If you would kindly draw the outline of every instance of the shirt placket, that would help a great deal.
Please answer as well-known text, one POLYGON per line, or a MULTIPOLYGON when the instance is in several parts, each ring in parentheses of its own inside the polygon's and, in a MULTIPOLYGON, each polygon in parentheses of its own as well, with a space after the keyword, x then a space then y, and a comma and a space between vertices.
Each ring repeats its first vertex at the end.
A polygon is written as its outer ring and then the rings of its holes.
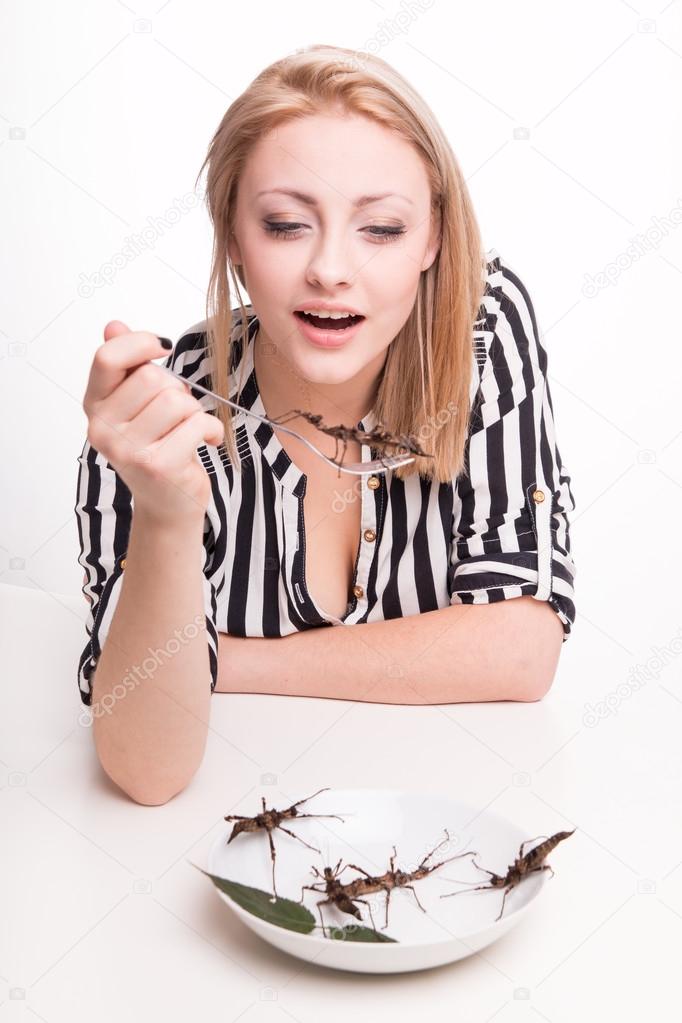
MULTIPOLYGON (((304 607, 316 617, 335 625, 352 624, 364 615, 368 607, 367 592, 368 579, 375 554, 378 531, 375 492, 382 487, 382 480, 378 474, 369 474, 358 476, 361 508, 360 537, 351 587, 352 595, 343 618, 338 618, 317 605, 303 585, 303 566, 305 562, 305 518, 303 510, 303 493, 297 496, 296 552, 300 578, 294 580, 294 588, 299 606, 304 607)), ((373 456, 369 444, 361 443, 361 458, 363 462, 369 462, 373 456)))
MULTIPOLYGON (((382 479, 377 473, 360 477, 361 513, 360 536, 352 587, 353 599, 349 604, 347 615, 343 619, 344 623, 357 620, 366 613, 368 605, 367 588, 370 571, 375 556, 378 531, 375 492, 382 487, 382 479)), ((370 446, 363 443, 361 447, 363 463, 371 460, 372 455, 370 446)))

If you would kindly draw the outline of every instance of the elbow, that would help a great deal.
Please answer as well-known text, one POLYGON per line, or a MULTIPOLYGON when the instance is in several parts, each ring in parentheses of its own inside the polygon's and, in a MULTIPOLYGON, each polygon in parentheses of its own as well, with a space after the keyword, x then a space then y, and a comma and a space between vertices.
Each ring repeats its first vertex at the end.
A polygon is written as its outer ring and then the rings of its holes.
POLYGON ((126 791, 126 795, 134 802, 140 805, 153 806, 163 805, 168 802, 176 795, 185 788, 184 784, 181 788, 175 788, 171 791, 165 790, 136 790, 126 791))
POLYGON ((191 779, 182 783, 169 787, 154 787, 152 786, 140 788, 136 786, 127 787, 122 789, 128 797, 130 799, 137 804, 149 806, 156 806, 165 804, 185 789, 191 779))
POLYGON ((548 683, 545 679, 542 684, 526 685, 516 690, 513 699, 517 702, 537 702, 543 699, 547 694, 551 687, 553 679, 550 679, 548 683))
POLYGON ((523 664, 517 675, 517 681, 513 688, 514 695, 510 698, 519 702, 536 702, 542 700, 550 690, 555 678, 560 650, 553 654, 548 659, 531 664, 527 663, 523 664))
POLYGON ((134 802, 141 805, 152 806, 163 805, 182 792, 189 784, 193 776, 180 779, 158 779, 150 778, 142 768, 133 778, 128 772, 123 774, 118 770, 112 770, 100 759, 102 768, 107 776, 121 792, 134 802), (140 778, 146 775, 146 780, 141 783, 140 778))
POLYGON ((178 757, 164 761, 152 748, 145 754, 139 749, 132 751, 126 743, 111 736, 106 730, 102 730, 101 717, 94 719, 94 742, 96 755, 103 772, 116 788, 135 803, 148 806, 163 805, 182 792, 189 784, 201 765, 205 743, 205 736, 200 737, 198 747, 180 763, 178 757))
POLYGON ((534 629, 529 629, 527 635, 532 638, 530 643, 521 645, 521 656, 516 665, 514 692, 512 699, 522 702, 536 702, 542 700, 550 690, 555 678, 563 645, 564 635, 563 627, 555 612, 547 602, 537 602, 527 605, 536 617, 534 629))

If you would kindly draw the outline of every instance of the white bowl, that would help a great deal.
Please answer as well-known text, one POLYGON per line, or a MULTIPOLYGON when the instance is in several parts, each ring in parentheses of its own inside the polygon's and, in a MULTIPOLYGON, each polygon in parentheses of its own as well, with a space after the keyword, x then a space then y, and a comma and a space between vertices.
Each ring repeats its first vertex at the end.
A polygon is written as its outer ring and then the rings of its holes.
MULTIPOLYGON (((368 895, 376 928, 396 942, 352 942, 323 937, 321 927, 306 935, 274 925, 246 911, 216 887, 215 890, 243 923, 266 941, 293 956, 331 968, 369 973, 394 973, 431 968, 466 957, 491 944, 516 924, 544 885, 546 871, 533 872, 507 894, 502 917, 497 921, 505 889, 467 890, 470 886, 490 883, 489 875, 471 863, 503 875, 518 855, 522 841, 525 854, 545 836, 526 834, 518 825, 494 813, 438 794, 372 789, 328 789, 298 807, 300 813, 339 814, 344 822, 331 818, 298 818, 283 825, 320 850, 321 856, 278 828, 272 832, 277 855, 275 877, 278 896, 299 901, 303 884, 319 883, 310 868, 352 863, 375 875, 387 871, 394 843, 397 851, 394 867, 412 871, 434 847, 444 842, 427 863, 437 863, 471 849, 477 854, 456 859, 413 884, 424 910, 420 909, 411 890, 401 888, 391 892, 387 927, 385 916, 386 894, 368 895), (439 898, 442 893, 464 891, 454 898, 439 898)), ((226 845, 234 824, 228 821, 211 848, 207 870, 215 875, 272 893, 272 865, 266 832, 241 833, 226 845)), ((361 906, 362 922, 328 904, 320 908, 328 928, 359 924, 371 927, 367 906, 361 906)), ((266 796, 266 807, 281 810, 315 791, 289 797, 266 796)), ((326 897, 324 891, 307 891, 303 900, 320 924, 317 904, 326 897)), ((255 798, 241 812, 252 817, 263 808, 255 798)), ((349 868, 339 875, 344 883, 359 873, 349 868)))

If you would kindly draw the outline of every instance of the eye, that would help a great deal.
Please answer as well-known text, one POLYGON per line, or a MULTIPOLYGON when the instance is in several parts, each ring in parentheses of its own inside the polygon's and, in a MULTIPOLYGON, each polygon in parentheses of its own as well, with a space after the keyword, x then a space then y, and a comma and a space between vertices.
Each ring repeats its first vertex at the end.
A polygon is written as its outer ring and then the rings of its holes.
POLYGON ((297 237, 296 229, 303 227, 304 225, 293 223, 276 223, 265 221, 265 227, 267 232, 273 236, 282 238, 285 237, 289 238, 293 237, 297 237))
POLYGON ((405 233, 405 229, 402 227, 371 227, 367 229, 371 236, 381 242, 389 242, 398 238, 405 233))
MULTIPOLYGON (((264 225, 267 233, 274 237, 283 238, 295 238, 299 236, 299 230, 305 226, 299 223, 285 223, 265 221, 264 225)), ((405 234, 405 228, 401 226, 370 226, 369 228, 363 229, 375 240, 380 243, 389 242, 395 240, 405 234)))

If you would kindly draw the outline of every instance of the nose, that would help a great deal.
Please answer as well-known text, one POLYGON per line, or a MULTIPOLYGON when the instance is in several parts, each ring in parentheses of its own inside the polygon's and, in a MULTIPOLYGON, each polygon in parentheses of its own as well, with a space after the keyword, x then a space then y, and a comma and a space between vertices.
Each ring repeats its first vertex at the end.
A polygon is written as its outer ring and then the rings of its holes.
POLYGON ((310 282, 317 282, 319 286, 331 291, 341 286, 346 286, 352 284, 358 270, 352 264, 352 257, 347 239, 343 237, 340 231, 336 233, 330 232, 322 232, 311 254, 307 269, 307 277, 310 282))

